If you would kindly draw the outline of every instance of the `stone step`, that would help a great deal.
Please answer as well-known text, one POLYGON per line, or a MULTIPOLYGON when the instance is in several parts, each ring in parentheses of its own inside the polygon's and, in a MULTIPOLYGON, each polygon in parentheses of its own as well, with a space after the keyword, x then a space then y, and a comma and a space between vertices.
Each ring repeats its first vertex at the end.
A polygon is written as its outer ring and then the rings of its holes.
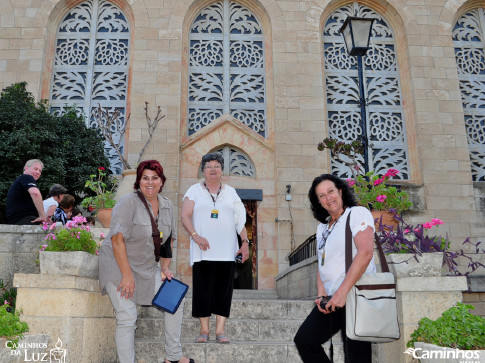
MULTIPOLYGON (((219 344, 214 342, 204 343, 182 343, 184 355, 194 359, 196 363, 294 363, 301 362, 297 349, 293 343, 277 343, 247 342, 240 341, 227 344, 219 344)), ((163 363, 165 355, 163 342, 151 340, 136 340, 135 344, 137 363, 163 363)), ((342 345, 334 342, 334 363, 344 363, 342 345)), ((324 345, 325 350, 329 355, 329 343, 324 345)))
MULTIPOLYGON (((193 343, 199 332, 199 320, 191 317, 191 298, 186 298, 182 326, 182 344, 185 355, 191 357, 198 363, 238 363, 283 362, 288 363, 301 362, 293 340, 294 335, 303 321, 312 309, 314 304, 312 300, 287 300, 265 299, 261 298, 246 299, 235 297, 232 302, 231 315, 226 324, 226 333, 231 340, 231 344, 220 344, 215 342, 215 317, 210 318, 210 329, 211 333, 208 343, 193 343)), ((139 315, 135 339, 137 363, 150 363, 163 362, 164 356, 164 341, 163 312, 151 307, 140 307, 138 311, 139 315)), ((340 334, 336 334, 333 339, 334 349, 334 363, 343 363, 343 352, 340 334)), ((323 346, 328 351, 330 343, 328 343, 323 346)))

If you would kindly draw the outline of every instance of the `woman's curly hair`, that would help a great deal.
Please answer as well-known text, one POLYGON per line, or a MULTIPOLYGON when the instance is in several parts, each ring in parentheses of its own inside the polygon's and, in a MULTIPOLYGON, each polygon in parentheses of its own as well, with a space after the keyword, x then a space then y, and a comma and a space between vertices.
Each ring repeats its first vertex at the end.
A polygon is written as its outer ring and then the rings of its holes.
POLYGON ((308 193, 308 196, 313 214, 314 218, 323 223, 327 223, 327 219, 329 215, 328 211, 321 205, 316 194, 316 187, 322 182, 326 180, 333 182, 338 190, 342 191, 342 196, 344 209, 348 207, 352 207, 357 205, 354 194, 353 193, 347 182, 338 177, 331 174, 322 174, 314 179, 311 187, 308 193))

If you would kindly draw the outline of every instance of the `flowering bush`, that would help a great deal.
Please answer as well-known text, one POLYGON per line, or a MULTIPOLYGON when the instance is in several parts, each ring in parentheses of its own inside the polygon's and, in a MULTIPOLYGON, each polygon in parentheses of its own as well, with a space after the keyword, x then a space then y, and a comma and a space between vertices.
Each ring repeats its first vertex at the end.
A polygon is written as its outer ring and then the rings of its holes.
MULTIPOLYGON (((470 253, 465 253, 462 248, 456 252, 449 251, 450 242, 447 235, 443 237, 439 235, 429 235, 429 232, 433 227, 444 224, 442 220, 434 218, 429 222, 413 225, 406 223, 396 212, 394 218, 400 222, 396 230, 391 230, 379 220, 377 221, 376 238, 379 242, 386 253, 410 253, 414 255, 411 258, 418 260, 422 253, 443 252, 444 257, 444 261, 453 275, 463 275, 458 269, 458 264, 457 260, 461 257, 468 261, 468 270, 464 275, 467 275, 480 267, 485 268, 483 264, 477 261, 473 260, 470 253)), ((468 237, 463 243, 463 245, 468 245, 468 252, 474 248, 476 254, 485 253, 485 249, 478 247, 482 242, 472 243, 468 237)))
POLYGON ((392 209, 399 213, 410 208, 412 204, 408 199, 408 194, 404 191, 400 191, 395 187, 384 184, 391 178, 399 173, 399 171, 395 169, 389 169, 383 176, 379 176, 372 171, 370 171, 365 175, 357 175, 356 180, 347 179, 347 181, 354 191, 360 205, 379 211, 392 209))
MULTIPOLYGON (((89 226, 85 224, 86 222, 86 218, 81 216, 77 216, 73 218, 73 220, 66 223, 65 228, 55 229, 55 223, 50 226, 46 223, 43 224, 43 229, 48 232, 48 233, 45 239, 46 243, 41 246, 40 251, 84 251, 93 254, 98 254, 98 244, 95 240, 89 226)), ((104 237, 101 233, 101 238, 105 238, 104 237)))
POLYGON ((106 174, 104 167, 99 167, 97 175, 95 174, 90 175, 90 179, 86 181, 85 186, 96 194, 95 196, 90 196, 83 199, 81 205, 86 208, 91 212, 97 213, 99 209, 108 208, 112 208, 116 203, 115 197, 116 193, 115 192, 117 181, 106 174))

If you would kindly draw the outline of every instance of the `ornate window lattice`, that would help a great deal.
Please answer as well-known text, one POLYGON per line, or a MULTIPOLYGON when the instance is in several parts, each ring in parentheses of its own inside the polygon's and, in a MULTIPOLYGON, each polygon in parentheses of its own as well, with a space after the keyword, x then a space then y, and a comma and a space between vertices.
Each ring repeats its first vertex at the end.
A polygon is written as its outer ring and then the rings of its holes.
POLYGON ((257 133, 266 137, 265 69, 263 32, 261 24, 254 14, 244 6, 228 0, 224 0, 212 4, 201 11, 191 25, 189 39, 188 100, 188 135, 193 134, 224 114, 230 114, 257 133))
MULTIPOLYGON (((385 20, 373 10, 357 3, 353 3, 338 9, 330 16, 325 24, 323 32, 325 79, 329 129, 329 136, 347 142, 357 140, 362 133, 360 125, 359 86, 358 81, 357 58, 347 54, 342 37, 339 31, 347 16, 370 17, 378 19, 373 24, 371 39, 371 46, 363 60, 363 74, 366 104, 367 133, 369 140, 369 170, 373 170, 377 173, 385 173, 390 166, 400 171, 397 177, 403 180, 409 180, 409 170, 405 123, 402 104, 400 84, 394 37, 391 29, 385 20)), ((335 158, 332 158, 331 169, 332 173, 344 177, 352 176, 349 169, 335 158)), ((359 161, 363 166, 363 157, 359 161)))
POLYGON ((470 155, 472 176, 474 181, 485 181, 485 50, 485 11, 481 7, 467 12, 459 18, 455 25, 453 32, 453 39, 459 79, 468 142, 470 155))
MULTIPOLYGON (((87 116, 87 123, 89 127, 97 127, 92 111, 99 105, 104 108, 108 108, 112 113, 117 108, 121 108, 121 115, 118 121, 121 125, 121 129, 125 129, 127 83, 129 62, 128 64, 130 28, 125 16, 121 10, 108 1, 102 0, 87 0, 72 8, 62 20, 57 30, 50 98, 51 113, 62 113, 66 107, 74 107, 87 116)), ((107 144, 105 148, 110 160, 113 173, 118 174, 124 169, 114 149, 107 144)), ((114 135, 116 141, 121 141, 121 151, 123 152, 124 140, 120 140, 121 134, 114 135)), ((114 131, 117 125, 113 125, 114 131)))
MULTIPOLYGON (((252 161, 248 155, 242 151, 234 147, 230 146, 225 146, 212 151, 210 152, 218 152, 222 154, 224 159, 224 166, 223 175, 227 175, 244 176, 252 178, 256 178, 255 167, 252 161)), ((203 174, 199 169, 199 178, 203 178, 203 174)))

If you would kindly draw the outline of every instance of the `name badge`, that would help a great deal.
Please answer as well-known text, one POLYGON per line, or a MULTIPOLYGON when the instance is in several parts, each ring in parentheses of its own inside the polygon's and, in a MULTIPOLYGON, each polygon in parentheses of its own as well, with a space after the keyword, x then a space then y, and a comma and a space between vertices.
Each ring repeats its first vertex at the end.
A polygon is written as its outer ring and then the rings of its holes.
POLYGON ((164 232, 160 231, 160 238, 163 238, 163 233, 164 232))
POLYGON ((217 219, 218 217, 219 211, 217 209, 213 209, 211 213, 211 218, 217 219))

